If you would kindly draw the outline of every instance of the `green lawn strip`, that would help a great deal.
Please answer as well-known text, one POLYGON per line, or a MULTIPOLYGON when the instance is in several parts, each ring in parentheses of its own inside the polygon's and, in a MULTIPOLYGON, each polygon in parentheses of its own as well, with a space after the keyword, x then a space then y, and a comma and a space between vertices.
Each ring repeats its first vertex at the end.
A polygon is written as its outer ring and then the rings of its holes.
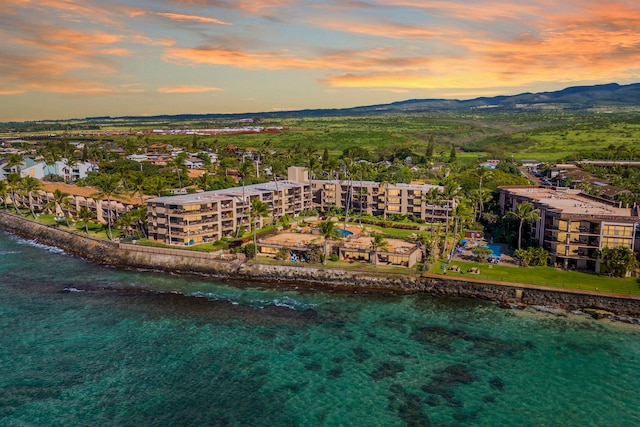
MULTIPOLYGON (((463 261, 454 260, 447 265, 448 267, 456 265, 460 268, 460 272, 447 270, 447 276, 471 278, 485 280, 500 281, 562 288, 640 295, 640 288, 636 278, 615 278, 582 272, 560 270, 549 267, 522 267, 463 261), (480 274, 471 274, 467 272, 473 267, 480 269, 480 274)), ((429 272, 442 275, 444 261, 440 261, 431 265, 429 272)))

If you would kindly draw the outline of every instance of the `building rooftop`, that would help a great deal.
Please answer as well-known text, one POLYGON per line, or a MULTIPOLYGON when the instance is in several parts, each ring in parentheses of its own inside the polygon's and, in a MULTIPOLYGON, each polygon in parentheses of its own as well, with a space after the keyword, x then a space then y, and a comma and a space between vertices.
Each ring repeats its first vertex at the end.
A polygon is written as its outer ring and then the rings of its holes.
POLYGON ((288 181, 279 181, 277 182, 271 182, 256 184, 211 191, 175 196, 167 196, 151 199, 150 202, 155 203, 170 203, 176 205, 180 205, 191 204, 196 202, 226 200, 233 198, 240 200, 251 196, 260 195, 266 192, 295 188, 299 188, 303 185, 288 181))
POLYGON ((627 217, 634 216, 632 208, 621 208, 618 204, 587 195, 576 189, 571 189, 547 187, 501 187, 501 189, 513 194, 529 200, 533 203, 544 205, 549 210, 570 214, 601 215, 617 216, 618 217, 626 216, 627 217))

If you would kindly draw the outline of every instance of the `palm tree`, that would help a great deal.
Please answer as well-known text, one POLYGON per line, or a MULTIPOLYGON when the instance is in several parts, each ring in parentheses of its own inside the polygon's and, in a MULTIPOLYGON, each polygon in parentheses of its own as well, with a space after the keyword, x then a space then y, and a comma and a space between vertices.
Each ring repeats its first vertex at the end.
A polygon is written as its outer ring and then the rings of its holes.
POLYGON ((421 233, 417 235, 416 240, 423 252, 423 261, 426 267, 428 259, 433 247, 432 239, 425 233, 421 233))
POLYGON ((16 192, 18 192, 20 188, 22 178, 20 177, 19 173, 10 173, 6 175, 7 184, 10 194, 10 198, 12 202, 16 214, 19 214, 18 206, 16 198, 16 192))
POLYGON ((338 237, 338 231, 336 227, 334 222, 329 220, 325 220, 319 224, 319 229, 320 233, 324 238, 324 256, 323 263, 325 266, 327 261, 328 255, 328 247, 329 239, 338 237))
POLYGON ((24 195, 27 195, 28 199, 28 203, 31 214, 33 218, 35 218, 35 214, 33 206, 33 193, 39 191, 42 187, 42 183, 37 179, 30 176, 22 178, 20 184, 20 188, 24 195))
POLYGON ((4 203, 5 211, 9 211, 8 210, 7 198, 9 197, 9 190, 6 182, 4 181, 0 181, 0 198, 3 202, 4 203))
POLYGON ((472 208, 468 200, 462 199, 455 207, 453 211, 454 224, 454 228, 453 235, 454 243, 451 250, 450 257, 452 257, 455 249, 457 240, 458 228, 459 224, 464 223, 471 220, 473 216, 472 208))
POLYGON ((88 207, 84 206, 82 206, 78 212, 78 216, 81 221, 83 221, 84 225, 85 233, 89 234, 88 233, 88 225, 89 221, 93 219, 95 215, 94 214, 88 207))
POLYGON ((505 216, 513 217, 519 220, 518 243, 518 249, 521 250, 522 229, 524 222, 532 222, 536 221, 540 219, 539 213, 539 209, 533 207, 532 202, 526 201, 517 205, 515 211, 509 211, 505 216))
POLYGON ((68 228, 69 226, 69 217, 68 213, 71 206, 71 202, 69 198, 70 194, 62 191, 56 188, 53 193, 53 198, 49 202, 45 204, 44 209, 48 211, 53 211, 55 214, 62 213, 65 219, 68 228))
POLYGON ((439 188, 433 186, 423 197, 426 204, 431 206, 431 239, 433 240, 434 231, 435 227, 435 208, 438 203, 442 200, 442 193, 439 188))
POLYGON ((257 224, 258 218, 266 217, 269 213, 269 205, 265 203, 258 198, 252 199, 251 206, 250 215, 252 219, 253 233, 253 237, 255 252, 255 258, 257 264, 258 258, 257 233, 257 224))
POLYGON ((483 191, 482 185, 485 178, 489 178, 492 174, 492 172, 490 169, 483 167, 478 167, 475 172, 475 174, 479 180, 479 186, 478 188, 480 196, 479 205, 479 216, 481 215, 484 209, 483 199, 482 195, 483 191))
POLYGON ((443 248, 442 253, 443 257, 447 252, 447 245, 449 230, 449 215, 450 211, 456 203, 456 201, 459 195, 459 186, 455 183, 450 181, 445 184, 442 195, 443 199, 445 200, 447 205, 445 215, 446 213, 445 230, 445 236, 443 248))
MULTIPOLYGON (((112 229, 112 225, 111 204, 112 198, 117 197, 121 195, 121 188, 119 176, 106 174, 101 176, 101 177, 96 184, 97 192, 90 196, 95 198, 100 201, 107 199, 107 215, 108 235, 110 240, 113 240, 112 229)), ((114 214, 117 216, 117 207, 114 214)))
POLYGON ((161 176, 152 176, 145 181, 146 187, 150 193, 157 195, 159 197, 161 197, 163 192, 169 187, 165 178, 161 176))
POLYGON ((383 235, 379 233, 374 233, 369 247, 373 253, 372 261, 373 260, 374 267, 377 267, 378 257, 378 252, 388 250, 389 245, 387 240, 385 240, 383 235))

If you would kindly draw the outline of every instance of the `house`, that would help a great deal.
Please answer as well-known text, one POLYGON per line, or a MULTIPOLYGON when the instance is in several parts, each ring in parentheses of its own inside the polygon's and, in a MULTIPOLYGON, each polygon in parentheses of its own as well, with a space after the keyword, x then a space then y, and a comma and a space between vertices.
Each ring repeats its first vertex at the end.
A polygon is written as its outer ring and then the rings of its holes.
POLYGON ((185 166, 189 169, 198 169, 202 168, 204 164, 203 160, 197 157, 189 157, 184 160, 184 162, 185 166))

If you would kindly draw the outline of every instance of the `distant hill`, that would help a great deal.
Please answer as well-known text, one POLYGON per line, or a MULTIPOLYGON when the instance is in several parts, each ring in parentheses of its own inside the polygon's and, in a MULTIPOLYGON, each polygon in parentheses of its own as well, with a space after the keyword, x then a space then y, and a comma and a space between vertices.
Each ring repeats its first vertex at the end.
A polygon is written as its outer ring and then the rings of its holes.
POLYGON ((289 111, 244 113, 240 114, 198 114, 120 117, 117 119, 130 120, 175 120, 238 119, 250 117, 261 118, 298 117, 346 116, 353 115, 369 115, 389 113, 410 113, 448 111, 466 111, 490 109, 519 111, 526 110, 566 110, 575 111, 596 109, 640 108, 640 83, 626 85, 610 84, 569 87, 559 91, 535 93, 525 93, 509 96, 481 97, 468 100, 436 99, 414 99, 385 104, 337 109, 312 109, 289 111))

